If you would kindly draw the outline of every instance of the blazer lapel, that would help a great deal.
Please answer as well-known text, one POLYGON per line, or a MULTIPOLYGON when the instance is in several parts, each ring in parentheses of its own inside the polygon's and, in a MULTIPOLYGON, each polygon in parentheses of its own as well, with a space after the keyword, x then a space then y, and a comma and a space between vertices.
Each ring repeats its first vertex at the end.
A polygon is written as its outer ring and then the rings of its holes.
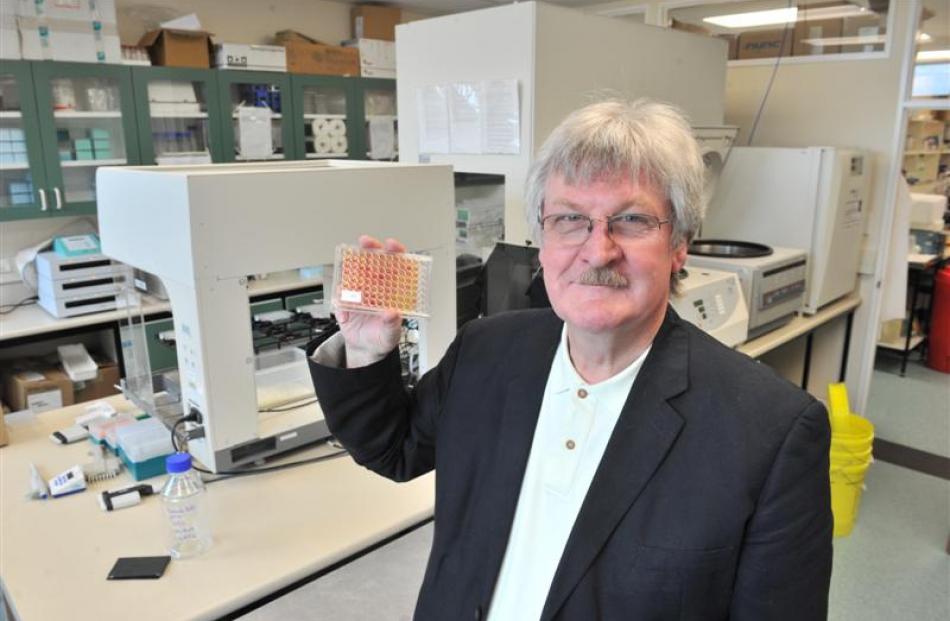
POLYGON ((552 583, 541 618, 547 620, 553 618, 587 570, 618 524, 652 477, 675 441, 683 424, 682 417, 666 402, 669 398, 685 391, 688 383, 688 335, 677 326, 678 320, 674 314, 668 314, 643 367, 635 381, 576 520, 552 583))
POLYGON ((552 313, 553 322, 539 331, 537 337, 527 344, 520 359, 507 361, 517 373, 508 384, 499 431, 500 435, 490 475, 484 481, 475 503, 476 513, 471 521, 470 540, 479 547, 471 552, 479 556, 483 582, 480 586, 482 601, 487 603, 490 599, 508 541, 549 373, 560 339, 562 324, 552 313))

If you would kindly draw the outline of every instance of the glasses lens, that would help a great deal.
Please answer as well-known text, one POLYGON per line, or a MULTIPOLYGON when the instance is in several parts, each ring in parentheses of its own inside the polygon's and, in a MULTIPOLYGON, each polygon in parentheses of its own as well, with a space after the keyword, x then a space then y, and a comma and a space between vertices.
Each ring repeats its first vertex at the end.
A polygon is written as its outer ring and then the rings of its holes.
POLYGON ((559 242, 571 244, 583 242, 587 237, 589 226, 589 219, 585 216, 578 214, 555 214, 544 219, 544 230, 555 237, 559 242))
POLYGON ((653 216, 646 214, 621 214, 612 220, 612 230, 615 235, 626 238, 637 238, 645 236, 659 228, 659 220, 653 216))

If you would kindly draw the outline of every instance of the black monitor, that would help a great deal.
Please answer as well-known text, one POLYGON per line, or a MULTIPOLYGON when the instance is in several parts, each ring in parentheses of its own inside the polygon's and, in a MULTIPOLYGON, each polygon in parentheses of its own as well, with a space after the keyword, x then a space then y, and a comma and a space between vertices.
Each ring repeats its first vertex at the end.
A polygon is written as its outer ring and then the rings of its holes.
POLYGON ((482 283, 481 314, 488 315, 511 310, 545 307, 551 306, 544 288, 538 256, 539 252, 537 247, 516 245, 498 242, 485 264, 481 276, 482 283))

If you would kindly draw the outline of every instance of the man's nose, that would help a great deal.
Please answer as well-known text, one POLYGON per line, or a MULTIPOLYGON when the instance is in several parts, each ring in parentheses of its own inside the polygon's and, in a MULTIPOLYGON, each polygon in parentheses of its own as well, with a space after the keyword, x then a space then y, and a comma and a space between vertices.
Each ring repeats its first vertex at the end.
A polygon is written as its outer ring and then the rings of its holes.
POLYGON ((607 265, 619 258, 621 254, 620 248, 614 240, 612 236, 608 222, 603 220, 594 220, 592 223, 592 229, 584 245, 584 252, 587 262, 594 266, 602 266, 607 265))

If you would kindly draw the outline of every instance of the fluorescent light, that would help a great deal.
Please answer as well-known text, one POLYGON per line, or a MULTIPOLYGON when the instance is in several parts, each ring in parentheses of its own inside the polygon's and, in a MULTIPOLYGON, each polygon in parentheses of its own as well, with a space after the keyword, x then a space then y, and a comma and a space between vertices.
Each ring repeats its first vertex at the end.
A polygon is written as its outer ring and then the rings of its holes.
POLYGON ((748 28, 758 26, 789 23, 797 21, 798 7, 793 7, 777 9, 731 14, 703 18, 704 22, 729 28, 748 28))
MULTIPOLYGON (((733 29, 790 23, 798 22, 799 16, 799 8, 794 6, 786 8, 722 15, 703 18, 703 21, 716 25, 733 29)), ((802 7, 801 14, 806 20, 820 20, 859 16, 871 13, 866 8, 848 4, 827 7, 802 7)))
POLYGON ((920 43, 926 43, 932 41, 932 37, 928 34, 923 32, 919 32, 916 39, 920 43))
POLYGON ((938 50, 931 50, 921 51, 917 53, 916 59, 918 62, 925 61, 950 61, 950 49, 940 49, 938 50))
POLYGON ((886 35, 861 35, 857 36, 839 37, 815 38, 803 39, 801 42, 814 46, 851 45, 863 45, 882 44, 886 42, 886 35))

